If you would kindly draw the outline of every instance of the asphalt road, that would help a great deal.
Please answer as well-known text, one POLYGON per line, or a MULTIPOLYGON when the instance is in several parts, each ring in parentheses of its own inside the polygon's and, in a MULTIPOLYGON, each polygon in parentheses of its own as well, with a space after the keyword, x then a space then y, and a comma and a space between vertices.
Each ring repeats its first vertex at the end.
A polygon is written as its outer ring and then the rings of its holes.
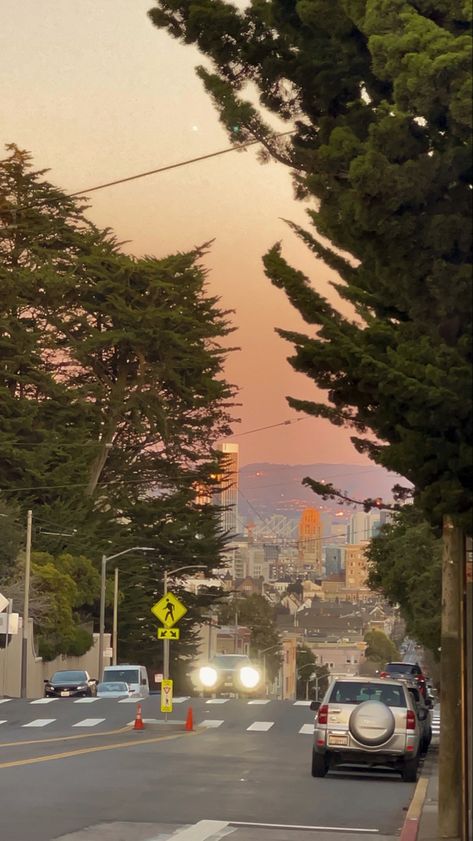
POLYGON ((313 715, 305 704, 273 701, 257 704, 241 700, 210 703, 198 698, 179 701, 167 723, 160 723, 159 698, 154 695, 142 703, 146 729, 138 733, 126 727, 135 714, 135 704, 101 700, 83 704, 61 699, 47 704, 12 700, 0 705, 0 817, 1 836, 9 841, 126 841, 182 841, 215 841, 229 835, 233 841, 328 841, 393 837, 397 836, 415 786, 403 783, 397 774, 348 769, 315 781, 310 775, 311 731, 313 715), (183 724, 191 705, 197 730, 186 734, 183 724))

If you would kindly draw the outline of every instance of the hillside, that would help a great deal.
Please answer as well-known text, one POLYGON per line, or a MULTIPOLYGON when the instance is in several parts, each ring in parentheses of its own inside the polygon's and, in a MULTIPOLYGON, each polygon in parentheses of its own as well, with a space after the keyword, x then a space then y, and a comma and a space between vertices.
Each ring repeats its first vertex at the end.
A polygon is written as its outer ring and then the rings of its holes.
MULTIPOLYGON (((404 480, 376 465, 328 464, 321 463, 292 465, 268 463, 252 463, 240 469, 240 490, 238 506, 240 515, 246 518, 254 518, 256 512, 259 517, 266 518, 278 513, 287 516, 295 516, 304 508, 312 505, 321 507, 323 511, 334 514, 342 509, 335 501, 324 502, 301 484, 303 478, 307 476, 319 480, 324 480, 331 483, 354 498, 380 497, 386 501, 392 501, 392 488, 396 483, 407 484, 404 480)), ((351 510, 345 506, 347 513, 351 510)))

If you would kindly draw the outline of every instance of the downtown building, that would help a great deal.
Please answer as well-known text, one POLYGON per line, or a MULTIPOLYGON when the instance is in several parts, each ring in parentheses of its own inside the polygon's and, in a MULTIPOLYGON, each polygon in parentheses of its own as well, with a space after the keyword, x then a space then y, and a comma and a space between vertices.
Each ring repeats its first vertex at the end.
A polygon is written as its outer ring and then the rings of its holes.
POLYGON ((214 504, 220 508, 220 521, 221 529, 230 539, 238 534, 238 500, 239 478, 239 448, 238 444, 224 442, 217 445, 216 450, 222 453, 221 466, 221 472, 218 477, 217 491, 214 496, 214 504))

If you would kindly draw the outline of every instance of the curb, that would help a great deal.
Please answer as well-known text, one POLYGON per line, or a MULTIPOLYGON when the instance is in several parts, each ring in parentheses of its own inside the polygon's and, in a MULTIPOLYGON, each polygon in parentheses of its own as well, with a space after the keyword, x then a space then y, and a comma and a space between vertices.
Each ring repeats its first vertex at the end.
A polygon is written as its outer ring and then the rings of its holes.
POLYGON ((429 776, 421 776, 419 779, 401 831, 400 841, 416 841, 418 835, 421 817, 429 783, 429 776))

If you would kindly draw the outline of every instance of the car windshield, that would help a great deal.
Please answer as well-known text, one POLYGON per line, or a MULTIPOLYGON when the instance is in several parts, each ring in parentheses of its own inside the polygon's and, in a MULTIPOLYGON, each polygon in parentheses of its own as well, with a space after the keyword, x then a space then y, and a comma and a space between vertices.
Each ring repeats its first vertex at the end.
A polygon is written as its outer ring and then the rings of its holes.
POLYGON ((343 703, 356 705, 369 700, 375 700, 380 701, 391 707, 406 707, 405 697, 402 686, 391 684, 387 684, 383 686, 379 684, 361 683, 357 683, 346 681, 337 681, 334 686, 330 698, 330 703, 343 703))
POLYGON ((66 682, 87 682, 87 677, 84 671, 61 671, 55 673, 50 681, 57 683, 66 682))
POLYGON ((227 669, 234 670, 243 666, 249 665, 249 660, 246 656, 240 655, 217 655, 211 661, 213 666, 218 669, 227 669))
POLYGON ((116 681, 135 684, 139 683, 139 674, 137 669, 128 668, 124 667, 123 669, 114 669, 113 672, 105 672, 103 680, 104 683, 117 682, 116 681))
POLYGON ((98 692, 123 692, 128 693, 128 685, 124 682, 105 682, 98 685, 98 692))

